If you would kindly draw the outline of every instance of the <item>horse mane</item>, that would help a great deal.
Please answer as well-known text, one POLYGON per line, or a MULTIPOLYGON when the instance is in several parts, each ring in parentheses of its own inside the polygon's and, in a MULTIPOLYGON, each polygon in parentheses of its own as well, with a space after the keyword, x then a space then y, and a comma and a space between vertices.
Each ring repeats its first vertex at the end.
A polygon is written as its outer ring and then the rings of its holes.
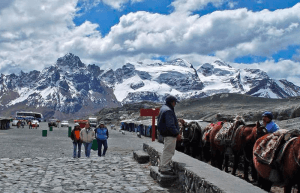
POLYGON ((245 127, 255 127, 257 125, 255 124, 249 124, 245 125, 245 127))

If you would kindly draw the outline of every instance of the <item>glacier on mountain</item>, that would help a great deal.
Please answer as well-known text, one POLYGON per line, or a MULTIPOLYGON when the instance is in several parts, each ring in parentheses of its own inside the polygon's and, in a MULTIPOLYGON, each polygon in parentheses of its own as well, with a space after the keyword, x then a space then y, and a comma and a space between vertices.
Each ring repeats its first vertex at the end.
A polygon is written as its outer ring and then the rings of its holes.
POLYGON ((224 62, 217 60, 212 63, 205 63, 196 69, 192 64, 183 59, 176 59, 172 61, 162 63, 144 64, 140 62, 132 63, 128 63, 117 69, 102 69, 95 64, 87 65, 81 62, 80 58, 70 53, 58 59, 55 64, 40 71, 22 72, 18 75, 13 74, 0 76, 0 89, 1 94, 0 103, 2 109, 19 105, 23 107, 30 106, 35 108, 40 107, 51 109, 55 112, 72 113, 87 112, 97 111, 102 108, 120 106, 121 104, 138 102, 146 100, 156 102, 163 102, 167 95, 174 95, 181 100, 189 98, 198 98, 220 93, 237 93, 246 94, 259 97, 278 98, 286 98, 292 96, 300 96, 300 88, 287 80, 273 80, 264 72, 258 69, 236 69, 224 62))

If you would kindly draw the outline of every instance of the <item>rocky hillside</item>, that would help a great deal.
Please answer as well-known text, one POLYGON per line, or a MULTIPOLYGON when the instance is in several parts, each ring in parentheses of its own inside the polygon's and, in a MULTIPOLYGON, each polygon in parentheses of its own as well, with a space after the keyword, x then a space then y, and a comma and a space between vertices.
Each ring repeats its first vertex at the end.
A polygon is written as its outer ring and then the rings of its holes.
MULTIPOLYGON (((225 118, 231 121, 237 115, 242 115, 246 122, 253 122, 261 120, 261 115, 266 111, 270 111, 273 113, 276 120, 289 120, 295 118, 300 118, 300 97, 296 97, 287 99, 278 99, 262 98, 241 94, 217 94, 215 95, 203 98, 182 100, 175 108, 176 113, 178 118, 183 118, 187 120, 202 120, 208 122, 213 122, 222 120, 225 118)), ((154 108, 161 107, 162 104, 158 103, 145 103, 141 102, 136 104, 128 104, 118 108, 104 109, 100 111, 98 115, 100 119, 109 123, 117 123, 123 120, 132 120, 135 122, 144 119, 150 119, 148 118, 143 118, 139 117, 139 108, 154 108)))

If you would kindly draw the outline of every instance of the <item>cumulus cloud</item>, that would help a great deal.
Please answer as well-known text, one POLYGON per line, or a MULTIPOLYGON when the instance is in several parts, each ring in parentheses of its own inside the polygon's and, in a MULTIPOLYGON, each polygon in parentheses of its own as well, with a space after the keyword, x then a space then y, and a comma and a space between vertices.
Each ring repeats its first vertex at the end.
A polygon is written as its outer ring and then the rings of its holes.
POLYGON ((215 7, 219 7, 221 5, 225 2, 227 2, 224 0, 176 0, 170 4, 175 8, 175 11, 180 12, 186 13, 189 12, 200 10, 207 6, 210 3, 214 5, 215 7))
MULTIPOLYGON (((70 52, 76 54, 86 63, 93 63, 114 68, 124 64, 124 62, 145 60, 162 55, 168 56, 172 59, 176 57, 185 57, 193 63, 211 62, 212 58, 219 58, 225 61, 231 62, 237 57, 249 55, 264 56, 268 57, 280 50, 284 49, 291 45, 300 45, 300 11, 300 3, 290 8, 273 11, 264 10, 257 12, 250 11, 244 8, 233 10, 216 11, 207 15, 201 16, 190 13, 212 2, 215 6, 226 1, 187 0, 189 1, 175 0, 172 4, 175 8, 174 12, 166 15, 141 11, 124 15, 120 18, 119 23, 112 27, 110 32, 103 38, 97 29, 102 26, 86 21, 78 27, 72 22, 78 11, 77 0, 64 1, 56 0, 14 0, 16 1, 0 11, 0 64, 1 72, 12 72, 18 67, 26 71, 35 69, 40 70, 46 66, 53 64, 58 57, 70 52), (206 55, 216 55, 210 58, 206 55)), ((117 9, 130 0, 105 1, 90 1, 90 3, 109 2, 117 9)), ((269 72, 276 77, 275 72, 270 68, 269 72)), ((280 61, 279 65, 284 66, 288 65, 280 61)), ((141 0, 131 0, 133 4, 141 0)))
POLYGON ((82 3, 82 8, 84 8, 86 10, 92 9, 91 8, 96 6, 100 3, 103 3, 113 8, 113 9, 120 10, 122 9, 124 4, 129 3, 134 4, 132 3, 136 3, 144 1, 145 0, 80 0, 78 1, 82 3))

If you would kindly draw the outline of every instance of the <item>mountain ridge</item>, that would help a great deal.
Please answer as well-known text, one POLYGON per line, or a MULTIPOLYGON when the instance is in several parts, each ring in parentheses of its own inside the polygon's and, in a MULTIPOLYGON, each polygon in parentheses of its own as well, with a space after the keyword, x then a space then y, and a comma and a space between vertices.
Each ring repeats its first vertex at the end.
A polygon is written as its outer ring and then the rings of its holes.
POLYGON ((252 96, 268 98, 286 98, 294 96, 300 96, 300 87, 286 80, 275 80, 270 78, 267 73, 258 69, 236 69, 221 60, 217 60, 212 63, 205 63, 196 69, 192 64, 185 60, 180 58, 164 63, 144 64, 140 62, 134 63, 127 63, 121 67, 114 70, 110 69, 104 70, 94 64, 84 64, 79 57, 71 53, 67 53, 64 57, 58 58, 56 63, 40 71, 33 70, 27 73, 22 72, 18 75, 14 74, 5 75, 1 74, 0 79, 0 105, 1 111, 9 111, 5 114, 13 115, 19 106, 23 111, 27 108, 39 110, 40 107, 46 113, 48 117, 55 116, 68 118, 73 116, 80 117, 95 113, 103 108, 114 107, 118 107, 124 104, 128 104, 145 101, 162 102, 170 94, 174 95, 181 100, 192 98, 201 98, 223 93, 234 93, 247 94, 252 96), (8 109, 15 109, 11 111, 8 109))

